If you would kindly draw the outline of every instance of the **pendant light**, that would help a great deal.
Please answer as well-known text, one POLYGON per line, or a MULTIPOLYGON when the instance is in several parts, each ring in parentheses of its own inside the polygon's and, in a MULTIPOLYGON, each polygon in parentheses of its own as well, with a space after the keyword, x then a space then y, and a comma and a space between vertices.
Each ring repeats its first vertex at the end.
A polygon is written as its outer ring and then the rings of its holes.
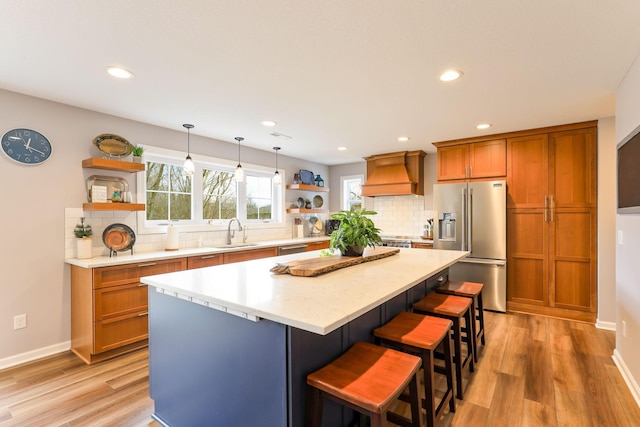
POLYGON ((186 158, 183 164, 183 167, 185 176, 192 176, 194 172, 195 168, 194 164, 190 156, 190 129, 194 128, 194 125, 190 124, 183 124, 183 128, 184 127, 187 129, 188 133, 188 153, 186 158))
POLYGON ((275 150, 276 158, 276 168, 275 173, 272 179, 273 185, 276 186, 280 186, 282 181, 278 169, 278 151, 282 148, 280 147, 273 147, 274 152, 275 150))
POLYGON ((245 175, 240 162, 240 143, 245 139, 242 137, 235 137, 235 140, 238 141, 238 163, 237 167, 235 171, 235 178, 236 182, 243 182, 244 180, 245 175))

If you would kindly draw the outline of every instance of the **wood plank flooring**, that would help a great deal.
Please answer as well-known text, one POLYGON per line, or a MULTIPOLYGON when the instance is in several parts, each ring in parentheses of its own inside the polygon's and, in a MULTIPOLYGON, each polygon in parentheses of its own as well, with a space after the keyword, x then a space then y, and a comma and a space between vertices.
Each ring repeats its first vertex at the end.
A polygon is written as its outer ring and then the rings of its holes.
MULTIPOLYGON (((480 348, 480 358, 475 374, 464 373, 465 393, 463 402, 458 400, 456 414, 445 413, 438 426, 492 427, 497 426, 593 426, 640 427, 640 411, 611 358, 615 336, 614 332, 598 330, 593 325, 524 314, 501 314, 486 312, 487 345, 480 348)), ((149 398, 148 377, 148 351, 143 350, 90 366, 69 352, 0 371, 0 426, 88 426, 161 427, 152 417, 153 401, 149 398)))

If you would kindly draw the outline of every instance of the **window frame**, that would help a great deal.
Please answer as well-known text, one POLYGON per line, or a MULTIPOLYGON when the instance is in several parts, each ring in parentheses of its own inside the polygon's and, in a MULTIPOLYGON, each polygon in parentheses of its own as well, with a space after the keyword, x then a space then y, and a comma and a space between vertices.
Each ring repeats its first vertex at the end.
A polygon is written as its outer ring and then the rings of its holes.
MULTIPOLYGON (((202 219, 202 183, 192 182, 192 215, 195 219, 187 220, 170 220, 146 221, 146 211, 137 212, 137 233, 143 235, 165 233, 169 224, 179 227, 179 232, 195 232, 226 231, 229 220, 208 220, 202 219)), ((252 229, 272 229, 285 227, 284 185, 272 186, 272 218, 268 220, 246 220, 246 183, 237 187, 238 204, 237 209, 238 218, 243 225, 247 224, 252 229)), ((159 147, 144 145, 145 153, 142 162, 153 161, 182 166, 186 153, 159 147)), ((233 173, 237 165, 236 161, 218 158, 190 153, 195 166, 194 176, 201 176, 203 168, 221 170, 233 173)), ((253 164, 243 162, 242 165, 246 175, 268 177, 272 178, 274 171, 273 167, 253 164)), ((146 171, 136 173, 136 201, 146 204, 146 171)), ((284 169, 279 170, 283 182, 286 182, 284 169)))
MULTIPOLYGON (((360 180, 360 186, 364 185, 364 174, 355 174, 357 175, 340 176, 340 202, 341 210, 350 210, 348 203, 351 199, 347 195, 345 191, 345 186, 347 181, 360 180)), ((361 195, 361 204, 364 209, 365 197, 361 195)))

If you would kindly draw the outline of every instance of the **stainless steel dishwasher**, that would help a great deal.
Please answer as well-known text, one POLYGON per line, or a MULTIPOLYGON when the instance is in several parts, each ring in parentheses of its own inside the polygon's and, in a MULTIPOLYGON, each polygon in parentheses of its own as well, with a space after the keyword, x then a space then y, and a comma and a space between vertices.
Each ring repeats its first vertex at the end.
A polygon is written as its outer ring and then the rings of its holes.
POLYGON ((287 255, 296 253, 305 252, 307 248, 307 244, 295 244, 297 245, 282 246, 278 247, 278 255, 287 255))

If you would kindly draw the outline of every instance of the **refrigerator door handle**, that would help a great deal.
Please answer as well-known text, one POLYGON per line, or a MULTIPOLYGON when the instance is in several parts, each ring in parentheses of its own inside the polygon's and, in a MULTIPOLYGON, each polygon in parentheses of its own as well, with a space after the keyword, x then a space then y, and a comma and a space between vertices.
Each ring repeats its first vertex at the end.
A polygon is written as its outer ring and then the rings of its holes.
POLYGON ((466 236, 467 234, 467 222, 466 213, 467 209, 466 194, 466 189, 463 188, 461 192, 462 202, 462 242, 461 240, 462 245, 461 250, 467 250, 466 236))
POLYGON ((502 260, 477 259, 473 258, 465 258, 457 262, 464 263, 475 264, 494 265, 498 267, 505 267, 506 265, 506 261, 502 260))
POLYGON ((468 251, 473 254, 473 240, 472 236, 473 214, 473 189, 469 187, 468 208, 468 221, 467 225, 468 233, 468 251))

